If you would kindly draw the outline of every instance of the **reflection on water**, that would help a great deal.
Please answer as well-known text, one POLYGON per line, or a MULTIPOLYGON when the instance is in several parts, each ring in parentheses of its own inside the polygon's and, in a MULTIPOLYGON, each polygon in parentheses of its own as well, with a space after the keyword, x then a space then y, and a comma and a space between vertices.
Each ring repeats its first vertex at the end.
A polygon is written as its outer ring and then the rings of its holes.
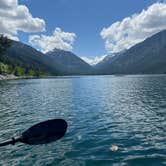
POLYGON ((54 118, 63 118, 67 120, 69 124, 68 132, 64 138, 52 144, 32 146, 20 144, 0 148, 0 165, 10 166, 25 165, 38 165, 43 166, 47 165, 70 166, 82 166, 87 165, 102 166, 109 165, 117 166, 121 165, 138 166, 158 166, 166 164, 166 76, 159 75, 157 76, 146 75, 144 76, 126 76, 122 77, 106 76, 59 77, 54 79, 13 80, 11 81, 0 81, 0 141, 10 138, 19 134, 32 125, 41 121, 54 118), (110 151, 111 145, 117 145, 120 149, 115 152, 110 151))

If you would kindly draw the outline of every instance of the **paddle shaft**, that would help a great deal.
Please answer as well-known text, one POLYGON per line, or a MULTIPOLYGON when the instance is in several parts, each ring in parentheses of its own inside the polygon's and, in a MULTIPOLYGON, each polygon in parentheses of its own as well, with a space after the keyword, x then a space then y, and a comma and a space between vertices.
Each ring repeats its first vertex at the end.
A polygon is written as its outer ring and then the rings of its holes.
POLYGON ((21 139, 21 137, 17 137, 19 138, 13 138, 10 140, 0 143, 0 147, 5 146, 10 144, 14 145, 15 143, 20 141, 21 139))

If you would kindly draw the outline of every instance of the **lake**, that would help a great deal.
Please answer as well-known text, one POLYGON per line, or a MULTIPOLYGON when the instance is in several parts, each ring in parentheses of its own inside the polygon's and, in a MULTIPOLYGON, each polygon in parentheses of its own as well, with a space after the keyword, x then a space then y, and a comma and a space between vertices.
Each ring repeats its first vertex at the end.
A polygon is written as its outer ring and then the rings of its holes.
POLYGON ((14 146, 10 145, 5 147, 0 147, 0 165, 9 166, 33 166, 112 166, 159 166, 166 165, 166 75, 135 75, 131 76, 86 76, 64 77, 57 77, 50 79, 36 79, 0 81, 0 142, 15 136, 18 136, 25 130, 34 124, 48 119, 59 118, 64 118, 68 123, 68 130, 66 134, 62 139, 52 143, 44 145, 31 146, 19 143, 14 146), (112 145, 116 145, 120 148, 115 152, 110 150, 112 145))

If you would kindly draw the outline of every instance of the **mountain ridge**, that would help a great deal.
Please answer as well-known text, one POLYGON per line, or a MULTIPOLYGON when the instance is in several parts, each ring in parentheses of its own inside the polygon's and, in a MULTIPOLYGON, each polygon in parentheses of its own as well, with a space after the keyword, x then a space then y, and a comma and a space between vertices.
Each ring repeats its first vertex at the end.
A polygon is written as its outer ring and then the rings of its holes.
MULTIPOLYGON (((76 75, 83 74, 90 74, 92 70, 92 67, 74 54, 70 52, 56 49, 56 53, 57 51, 60 56, 57 56, 59 55, 54 56, 50 55, 52 53, 43 54, 43 53, 28 45, 21 42, 16 41, 8 39, 10 43, 10 45, 4 52, 0 54, 0 69, 6 68, 7 69, 1 70, 3 71, 0 70, 0 74, 5 74, 26 75, 40 75, 73 75, 78 74, 76 75), (78 70, 78 66, 77 64, 77 68, 72 68, 73 63, 71 62, 70 61, 71 66, 67 68, 65 67, 67 67, 65 63, 64 64, 60 61, 60 57, 64 55, 65 53, 65 56, 64 61, 69 61, 70 57, 74 57, 74 60, 75 64, 82 62, 81 63, 81 68, 82 69, 78 70), (12 68, 9 72, 8 68, 12 68), (65 70, 63 69, 66 68, 65 70)), ((1 40, 3 40, 3 38, 0 39, 1 40)))
POLYGON ((94 67, 101 72, 99 73, 106 74, 162 74, 166 73, 166 30, 164 30, 146 39, 142 42, 135 45, 129 49, 122 53, 119 53, 118 57, 115 56, 111 58, 105 57, 108 58, 107 62, 102 61, 94 67))
POLYGON ((91 74, 93 71, 93 67, 87 63, 79 57, 77 56, 73 53, 69 51, 59 50, 60 49, 55 49, 51 51, 46 53, 47 56, 52 59, 52 60, 51 64, 52 62, 55 66, 56 65, 60 72, 67 74, 72 74, 70 75, 77 74, 91 74))
MULTIPOLYGON (((8 38, 9 43, 11 42, 10 46, 3 47, 3 38, 0 38, 0 74, 4 74, 25 75, 35 76, 48 75, 52 76, 53 75, 90 75, 113 74, 166 74, 166 29, 160 32, 131 47, 130 49, 114 54, 114 56, 110 55, 106 56, 101 62, 94 66, 90 65, 70 51, 67 51, 56 49, 53 50, 44 54, 41 52, 30 46, 17 41, 9 40, 8 38)), ((4 41, 8 39, 4 39, 4 41)))

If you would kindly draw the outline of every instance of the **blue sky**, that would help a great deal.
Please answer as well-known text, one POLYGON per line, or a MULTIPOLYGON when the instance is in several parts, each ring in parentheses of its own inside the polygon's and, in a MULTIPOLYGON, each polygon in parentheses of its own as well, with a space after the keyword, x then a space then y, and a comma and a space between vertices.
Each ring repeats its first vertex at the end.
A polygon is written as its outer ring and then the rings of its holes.
MULTIPOLYGON (((41 50, 41 44, 43 48, 45 46, 38 40, 42 39, 41 35, 50 36, 52 35, 56 28, 60 28, 59 32, 74 33, 68 35, 70 46, 72 42, 72 51, 79 56, 83 57, 92 58, 97 57, 114 52, 119 51, 120 43, 120 39, 114 40, 115 36, 111 36, 110 34, 116 32, 114 27, 109 27, 114 23, 118 21, 122 22, 123 19, 130 17, 129 25, 132 21, 132 14, 140 14, 144 8, 146 10, 151 6, 159 1, 153 0, 140 0, 138 1, 126 0, 64 0, 19 0, 17 3, 17 0, 9 0, 14 2, 18 5, 24 5, 29 10, 29 14, 34 18, 38 18, 43 20, 35 20, 36 22, 39 21, 40 26, 31 25, 33 28, 28 25, 22 25, 17 29, 15 30, 15 34, 19 40, 25 43, 33 45, 36 48, 41 50), (29 37, 33 35, 37 35, 37 42, 33 37, 33 42, 29 42, 29 37), (43 31, 42 26, 45 26, 45 31, 43 31), (105 27, 105 31, 101 32, 105 27), (35 30, 31 30, 34 28, 35 30)), ((121 45, 123 44, 125 49, 127 48, 132 45, 132 44, 128 42, 124 44, 122 43, 126 42, 121 40, 121 45)), ((133 44, 144 39, 139 37, 134 40, 132 36, 133 44)), ((128 30, 123 36, 127 36, 130 35, 128 30)), ((0 0, 2 4, 5 4, 5 0, 0 0)), ((150 35, 158 31, 156 30, 148 34, 150 35)), ((117 29, 121 27, 121 25, 117 25, 117 29)), ((155 14, 156 18, 160 17, 155 14)), ((156 6, 153 8, 161 8, 156 6)), ((163 28, 157 28, 155 29, 165 29, 163 28)), ((50 50, 49 46, 46 50, 50 50)), ((165 8, 165 3, 163 3, 163 4, 165 8)), ((146 34, 145 37, 149 37, 146 34)), ((68 48, 68 44, 66 47, 68 48)))
MULTIPOLYGON (((93 57, 102 55, 107 53, 104 46, 104 42, 100 36, 100 32, 104 26, 105 28, 116 21, 121 20, 125 17, 129 16, 135 13, 142 11, 142 9, 146 8, 156 1, 152 0, 141 0, 137 1, 125 0, 126 1, 118 0, 60 0, 27 0, 25 1, 23 0, 19 2, 27 6, 34 17, 39 17, 44 19, 46 23, 46 34, 51 34, 56 27, 60 27, 63 31, 70 32, 74 32, 77 36, 77 37, 73 46, 73 52, 80 56, 88 56, 93 57)), ((20 34, 20 39, 26 42, 29 34, 20 34)))

